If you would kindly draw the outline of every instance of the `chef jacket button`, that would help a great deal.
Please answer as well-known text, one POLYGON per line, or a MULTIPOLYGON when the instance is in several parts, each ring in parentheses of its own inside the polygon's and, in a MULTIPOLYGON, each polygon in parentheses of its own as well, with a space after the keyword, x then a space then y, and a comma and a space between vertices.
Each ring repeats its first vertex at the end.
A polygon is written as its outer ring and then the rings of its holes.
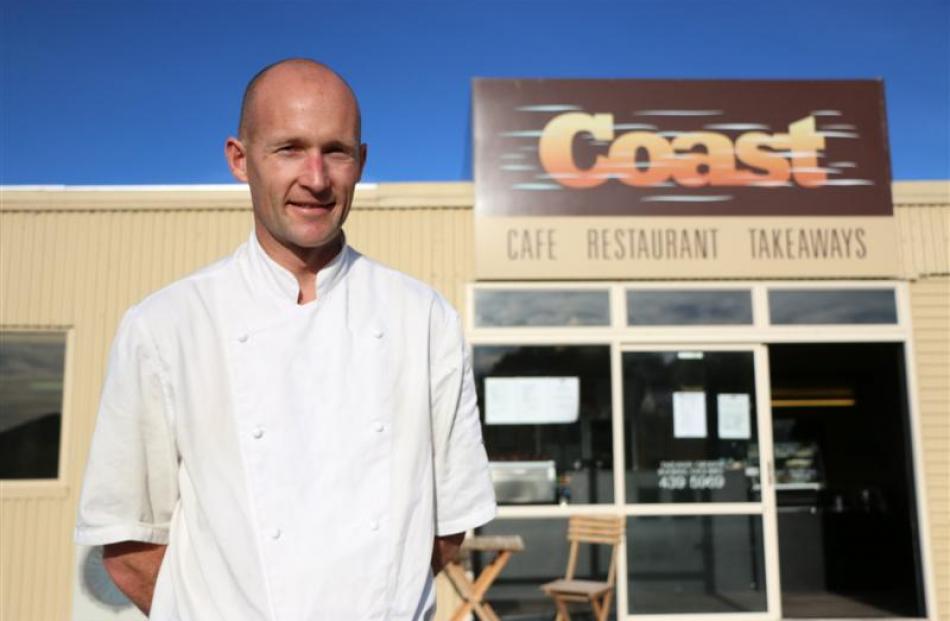
POLYGON ((379 328, 375 328, 374 330, 373 328, 373 334, 374 338, 378 339, 382 338, 383 334, 383 330, 379 328))
POLYGON ((380 526, 380 524, 378 520, 374 520, 370 522, 370 529, 374 531, 375 531, 379 530, 380 526))
POLYGON ((376 422, 374 425, 374 429, 376 432, 380 432, 384 431, 385 427, 383 423, 381 422, 376 422))
POLYGON ((271 530, 270 535, 271 539, 276 541, 277 540, 281 537, 282 531, 278 528, 276 528, 271 530))
POLYGON ((264 434, 264 430, 260 427, 255 427, 252 432, 252 436, 256 439, 258 439, 262 438, 264 434))
POLYGON ((245 333, 238 336, 238 341, 242 343, 244 343, 248 341, 249 335, 245 333))

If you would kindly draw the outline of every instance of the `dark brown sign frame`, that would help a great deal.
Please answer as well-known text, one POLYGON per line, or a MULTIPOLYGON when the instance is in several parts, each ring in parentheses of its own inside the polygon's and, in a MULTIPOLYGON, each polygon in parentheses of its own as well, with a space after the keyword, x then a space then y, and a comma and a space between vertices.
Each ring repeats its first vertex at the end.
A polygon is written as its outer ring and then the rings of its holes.
POLYGON ((476 207, 480 216, 549 215, 659 216, 760 215, 813 216, 892 214, 889 161, 882 81, 876 80, 818 81, 724 80, 643 80, 477 79, 474 83, 474 112, 476 207), (584 175, 606 160, 612 148, 619 153, 616 165, 603 167, 602 182, 582 189, 562 184, 571 167, 567 159, 584 175), (674 157, 658 163, 685 169, 685 174, 664 174, 653 161, 654 175, 644 175, 651 147, 655 153, 668 149, 674 157), (632 186, 618 180, 625 167, 641 181, 656 180, 655 184, 632 186), (711 159, 715 168, 725 161, 727 172, 703 170, 711 159), (808 155, 792 146, 811 145, 817 156, 808 155), (589 129, 609 126, 609 133, 596 136, 589 129), (677 183, 691 174, 694 186, 677 183), (750 163, 735 153, 741 145, 750 163), (562 164, 560 169, 552 168, 551 161, 562 164), (762 164, 773 167, 772 175, 762 164), (724 146, 735 151, 722 153, 724 146))

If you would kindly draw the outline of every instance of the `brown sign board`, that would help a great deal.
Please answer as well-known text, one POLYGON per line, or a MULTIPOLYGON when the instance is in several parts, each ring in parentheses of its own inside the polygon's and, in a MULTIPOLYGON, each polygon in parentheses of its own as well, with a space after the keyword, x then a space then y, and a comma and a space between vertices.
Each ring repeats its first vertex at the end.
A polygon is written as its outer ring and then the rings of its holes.
POLYGON ((888 277, 897 271, 882 82, 878 81, 663 80, 607 80, 479 79, 474 82, 476 263, 478 279, 561 279, 701 277, 888 277))

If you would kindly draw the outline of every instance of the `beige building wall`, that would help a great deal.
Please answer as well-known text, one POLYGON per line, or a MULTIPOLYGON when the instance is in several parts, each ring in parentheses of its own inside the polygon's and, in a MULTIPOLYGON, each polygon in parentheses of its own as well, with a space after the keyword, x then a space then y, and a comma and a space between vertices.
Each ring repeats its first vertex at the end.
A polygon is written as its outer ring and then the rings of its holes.
MULTIPOLYGON (((94 190, 58 189, 31 190, 4 188, 0 197, 0 329, 66 330, 68 338, 60 478, 55 481, 9 481, 0 483, 0 620, 70 619, 73 582, 72 526, 108 348, 121 312, 150 292, 229 252, 249 235, 251 220, 247 191, 241 188, 123 189, 94 190)), ((929 507, 930 543, 942 618, 950 619, 950 369, 950 250, 950 183, 895 183, 903 278, 910 280, 925 482, 929 507)), ((347 230, 351 244, 372 256, 433 285, 464 313, 464 287, 474 274, 471 183, 391 184, 360 187, 347 230)))
POLYGON ((928 508, 932 561, 936 586, 936 605, 942 619, 950 619, 950 276, 925 278, 910 285, 916 369, 917 393, 925 485, 928 508))
POLYGON ((941 619, 950 619, 950 182, 912 183, 895 183, 894 194, 898 217, 899 245, 903 277, 909 280, 916 372, 916 383, 924 477, 930 532, 930 548, 936 588, 936 607, 941 619))

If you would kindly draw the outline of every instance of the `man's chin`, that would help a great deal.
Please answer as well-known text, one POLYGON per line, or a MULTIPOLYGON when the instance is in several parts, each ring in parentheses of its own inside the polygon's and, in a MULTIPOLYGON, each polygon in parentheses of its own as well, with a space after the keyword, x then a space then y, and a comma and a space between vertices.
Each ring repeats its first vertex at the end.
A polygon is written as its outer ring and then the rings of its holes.
POLYGON ((338 251, 342 245, 342 231, 337 230, 334 234, 314 236, 302 235, 291 238, 290 242, 298 248, 307 251, 323 250, 332 251, 338 251))

